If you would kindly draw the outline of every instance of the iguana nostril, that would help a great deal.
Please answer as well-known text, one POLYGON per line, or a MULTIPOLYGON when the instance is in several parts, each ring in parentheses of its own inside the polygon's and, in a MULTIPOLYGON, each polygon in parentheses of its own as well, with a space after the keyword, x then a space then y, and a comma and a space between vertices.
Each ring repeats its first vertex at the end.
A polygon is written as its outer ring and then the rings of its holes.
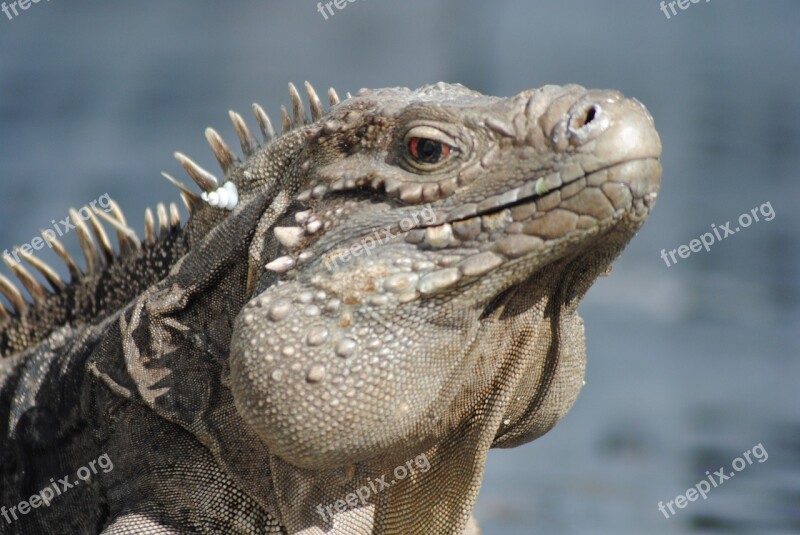
POLYGON ((565 123, 566 135, 569 140, 569 144, 575 147, 581 146, 590 141, 606 135, 611 124, 611 117, 615 115, 615 110, 619 104, 606 100, 608 107, 599 104, 597 98, 590 101, 576 105, 570 112, 565 123))
POLYGON ((587 111, 585 115, 581 121, 576 125, 579 128, 589 124, 594 120, 596 116, 597 110, 595 106, 591 106, 587 111))
POLYGON ((597 106, 593 105, 585 110, 582 114, 578 116, 578 119, 574 121, 573 128, 574 130, 578 130, 586 126, 591 124, 596 118, 599 112, 597 106))

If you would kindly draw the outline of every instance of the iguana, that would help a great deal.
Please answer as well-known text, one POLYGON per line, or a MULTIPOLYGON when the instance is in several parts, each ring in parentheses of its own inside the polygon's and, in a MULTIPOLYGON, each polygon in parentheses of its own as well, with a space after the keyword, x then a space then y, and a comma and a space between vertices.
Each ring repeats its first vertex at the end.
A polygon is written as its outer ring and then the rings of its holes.
POLYGON ((72 280, 64 283, 54 270, 22 249, 17 255, 41 274, 42 281, 10 256, 5 259, 30 295, 28 299, 4 276, 0 287, 10 305, 0 307, 0 532, 5 533, 144 533, 455 534, 479 532, 471 517, 489 447, 517 447, 546 433, 571 407, 583 383, 586 344, 578 302, 642 225, 655 201, 661 178, 659 137, 645 106, 614 91, 587 90, 577 85, 547 86, 504 98, 487 96, 458 85, 440 83, 416 89, 363 90, 341 101, 332 89, 328 111, 307 83, 309 118, 297 89, 290 84, 292 114, 282 107, 280 136, 260 106, 253 107, 264 141, 259 143, 239 114, 230 113, 245 159, 239 159, 214 129, 205 132, 225 176, 220 180, 180 152, 175 156, 202 191, 200 196, 171 176, 191 215, 184 224, 176 206, 146 212, 144 240, 139 239, 116 204, 70 212, 87 264, 82 270, 51 231, 43 236, 67 264, 72 280), (116 232, 116 248, 104 230, 103 222, 116 232))

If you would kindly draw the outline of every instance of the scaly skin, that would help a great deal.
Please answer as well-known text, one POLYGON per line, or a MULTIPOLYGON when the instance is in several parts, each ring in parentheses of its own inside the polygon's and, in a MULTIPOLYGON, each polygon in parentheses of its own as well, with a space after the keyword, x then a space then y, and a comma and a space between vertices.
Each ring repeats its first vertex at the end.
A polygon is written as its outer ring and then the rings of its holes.
MULTIPOLYGON (((585 357, 584 327, 576 308, 588 288, 622 250, 648 216, 661 182, 660 141, 644 106, 615 92, 548 86, 506 98, 489 97, 456 85, 438 84, 413 91, 401 88, 364 91, 324 112, 311 92, 312 124, 307 124, 295 93, 293 122, 284 119, 286 134, 258 151, 243 133, 246 161, 238 164, 222 142, 209 137, 238 201, 231 211, 195 203, 195 214, 171 245, 169 270, 146 288, 130 292, 115 312, 83 316, 65 325, 39 325, 19 353, 0 366, 0 416, 13 414, 0 438, 6 468, 0 479, 0 503, 11 504, 105 452, 116 462, 113 472, 98 474, 96 484, 72 495, 11 525, 22 533, 71 520, 84 530, 111 533, 211 530, 261 534, 269 525, 289 533, 476 533, 469 522, 489 447, 513 447, 543 435, 569 410, 582 385, 585 357), (348 496, 382 478, 396 481, 351 504, 348 496), (399 478, 396 468, 423 457, 430 468, 399 478), (39 396, 36 416, 24 420, 29 398, 39 396), (50 432, 36 432, 35 422, 59 422, 50 432), (65 380, 75 388, 55 396, 65 380)), ((210 192, 217 185, 193 164, 184 162, 194 179, 210 192)), ((150 263, 127 259, 117 268, 130 275, 150 263)))

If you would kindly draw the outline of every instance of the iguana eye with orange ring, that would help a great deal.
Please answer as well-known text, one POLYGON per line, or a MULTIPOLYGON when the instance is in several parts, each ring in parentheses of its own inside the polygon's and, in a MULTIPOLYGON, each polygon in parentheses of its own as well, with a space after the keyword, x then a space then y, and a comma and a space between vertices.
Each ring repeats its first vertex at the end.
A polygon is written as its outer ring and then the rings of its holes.
POLYGON ((412 127, 405 135, 405 144, 408 158, 411 163, 422 170, 430 168, 445 161, 451 155, 454 150, 455 142, 444 132, 437 128, 425 125, 412 127))
POLYGON ((450 146, 440 141, 432 139, 419 137, 411 137, 408 142, 408 150, 412 157, 419 163, 432 164, 438 163, 444 159, 450 154, 451 148, 450 146))

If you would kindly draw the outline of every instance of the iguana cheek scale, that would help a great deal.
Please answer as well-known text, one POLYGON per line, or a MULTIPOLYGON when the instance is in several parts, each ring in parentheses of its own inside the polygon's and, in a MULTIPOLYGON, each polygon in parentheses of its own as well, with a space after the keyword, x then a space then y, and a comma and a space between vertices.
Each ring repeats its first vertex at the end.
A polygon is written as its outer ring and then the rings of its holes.
POLYGON ((264 141, 257 140, 240 114, 229 112, 244 156, 241 160, 213 128, 205 134, 223 172, 221 180, 180 152, 174 155, 202 192, 198 194, 171 176, 191 216, 183 226, 175 204, 146 212, 144 240, 138 238, 115 203, 110 213, 94 210, 89 225, 72 215, 87 265, 85 273, 54 237, 48 241, 68 265, 73 280, 67 284, 35 256, 20 255, 50 283, 49 289, 17 262, 10 267, 34 300, 30 304, 10 280, 0 275, 0 290, 12 306, 0 308, 0 456, 0 504, 17 504, 50 480, 107 453, 115 469, 3 528, 25 533, 56 530, 113 533, 222 531, 240 533, 477 533, 471 516, 489 447, 514 447, 544 434, 570 409, 583 383, 586 344, 578 304, 595 279, 606 271, 651 212, 661 181, 660 142, 649 113, 639 102, 612 91, 587 90, 579 86, 546 86, 506 98, 486 96, 458 85, 440 83, 415 90, 395 88, 362 91, 342 101, 332 89, 328 111, 307 83, 309 119, 297 89, 290 84, 291 111, 281 108, 281 135, 258 104, 252 107, 264 141), (388 477, 396 467, 424 453, 431 467, 372 495, 369 501, 319 516, 319 506, 341 502, 367 483, 388 477), (100 222, 114 228, 118 245, 115 251, 100 222))

